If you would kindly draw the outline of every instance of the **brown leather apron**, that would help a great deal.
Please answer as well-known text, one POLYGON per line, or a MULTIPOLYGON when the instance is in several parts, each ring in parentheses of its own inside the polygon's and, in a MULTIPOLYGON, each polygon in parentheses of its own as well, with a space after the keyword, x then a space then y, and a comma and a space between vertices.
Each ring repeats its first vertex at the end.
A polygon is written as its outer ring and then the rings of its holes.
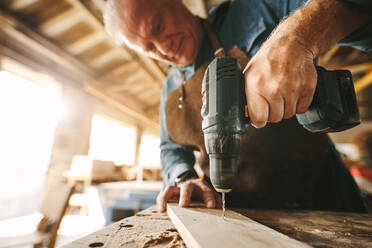
MULTIPOLYGON (((337 174, 337 162, 331 148, 327 135, 310 133, 300 126, 295 118, 274 124, 270 123, 264 128, 256 129, 251 126, 243 137, 240 155, 238 161, 238 178, 235 188, 227 197, 230 206, 249 207, 300 208, 342 210, 341 194, 337 174)), ((166 105, 166 122, 168 131, 172 140, 180 145, 193 147, 202 153, 198 161, 205 175, 209 176, 209 160, 205 150, 202 128, 202 118, 200 112, 202 104, 201 95, 201 86, 206 64, 198 69, 190 79, 177 90, 168 95, 166 105)), ((235 46, 226 54, 236 57, 242 69, 247 64, 249 59, 243 51, 235 46)), ((211 40, 216 44, 215 37, 208 32, 211 40)))

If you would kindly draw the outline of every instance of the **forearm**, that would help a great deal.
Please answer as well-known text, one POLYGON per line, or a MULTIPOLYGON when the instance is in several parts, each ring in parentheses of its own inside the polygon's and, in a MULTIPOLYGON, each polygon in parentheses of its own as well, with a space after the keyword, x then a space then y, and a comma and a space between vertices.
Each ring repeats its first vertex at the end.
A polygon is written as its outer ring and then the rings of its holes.
POLYGON ((357 29, 370 20, 371 18, 369 13, 356 6, 340 0, 312 0, 311 2, 296 11, 281 23, 273 33, 278 39, 282 39, 287 41, 294 41, 299 43, 311 52, 314 58, 319 55, 327 51, 331 46, 357 29))

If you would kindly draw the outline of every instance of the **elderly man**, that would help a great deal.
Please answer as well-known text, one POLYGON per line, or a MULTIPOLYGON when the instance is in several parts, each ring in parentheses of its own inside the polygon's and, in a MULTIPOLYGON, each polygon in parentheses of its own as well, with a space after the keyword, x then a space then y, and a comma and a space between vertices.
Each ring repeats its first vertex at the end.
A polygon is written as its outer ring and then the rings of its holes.
POLYGON ((237 0, 223 4, 212 10, 208 20, 209 24, 202 25, 202 21, 190 13, 179 0, 109 0, 104 22, 108 31, 116 41, 142 53, 173 65, 174 69, 164 83, 160 112, 162 169, 165 188, 159 195, 158 202, 161 211, 165 210, 167 201, 176 196, 180 196, 179 202, 180 206, 187 206, 192 195, 201 198, 207 207, 214 208, 221 198, 208 183, 208 161, 202 139, 200 117, 200 79, 206 64, 213 59, 213 55, 219 44, 233 55, 243 57, 241 64, 244 68, 248 110, 251 124, 258 129, 251 128, 245 137, 239 161, 239 177, 236 187, 227 199, 231 205, 243 207, 266 207, 318 209, 363 212, 365 208, 358 189, 327 136, 323 134, 311 134, 300 127, 292 117, 297 113, 304 113, 311 102, 316 84, 316 73, 313 62, 316 57, 342 39, 340 44, 353 46, 367 51, 372 49, 371 24, 371 3, 363 0, 312 0, 305 5, 306 0, 237 0), (206 176, 200 179, 193 168, 195 161, 193 150, 201 151, 199 162, 206 176))

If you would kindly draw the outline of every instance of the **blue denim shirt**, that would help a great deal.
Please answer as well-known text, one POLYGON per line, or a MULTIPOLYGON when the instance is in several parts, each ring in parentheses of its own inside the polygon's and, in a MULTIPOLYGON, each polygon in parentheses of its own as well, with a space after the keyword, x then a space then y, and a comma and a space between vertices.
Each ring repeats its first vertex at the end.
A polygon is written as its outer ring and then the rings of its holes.
MULTIPOLYGON (((216 8, 212 9, 208 19, 216 33, 222 45, 226 51, 236 44, 251 57, 257 52, 261 45, 270 34, 277 24, 294 10, 300 7, 308 1, 306 0, 235 0, 229 7, 229 3, 225 3, 216 8)), ((204 37, 204 41, 197 58, 193 64, 185 67, 175 67, 165 81, 163 87, 160 108, 160 122, 161 142, 160 146, 161 152, 161 163, 164 186, 171 185, 175 185, 175 179, 183 173, 188 172, 196 174, 193 168, 195 159, 192 148, 182 146, 172 141, 168 133, 166 123, 165 107, 168 94, 177 89, 181 83, 181 79, 180 70, 185 74, 185 81, 191 77, 197 68, 213 59, 213 49, 207 37, 204 37)), ((367 51, 372 51, 372 22, 340 41, 340 45, 346 45, 367 51)), ((371 1, 357 0, 345 0, 371 8, 371 1)))

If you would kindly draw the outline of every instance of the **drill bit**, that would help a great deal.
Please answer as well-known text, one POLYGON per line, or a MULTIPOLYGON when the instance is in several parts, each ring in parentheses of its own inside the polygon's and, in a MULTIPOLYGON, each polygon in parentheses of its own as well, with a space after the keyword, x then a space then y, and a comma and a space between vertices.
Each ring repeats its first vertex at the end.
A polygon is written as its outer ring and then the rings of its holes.
POLYGON ((222 217, 225 221, 226 220, 225 215, 225 192, 222 192, 222 211, 223 209, 222 213, 222 217))

